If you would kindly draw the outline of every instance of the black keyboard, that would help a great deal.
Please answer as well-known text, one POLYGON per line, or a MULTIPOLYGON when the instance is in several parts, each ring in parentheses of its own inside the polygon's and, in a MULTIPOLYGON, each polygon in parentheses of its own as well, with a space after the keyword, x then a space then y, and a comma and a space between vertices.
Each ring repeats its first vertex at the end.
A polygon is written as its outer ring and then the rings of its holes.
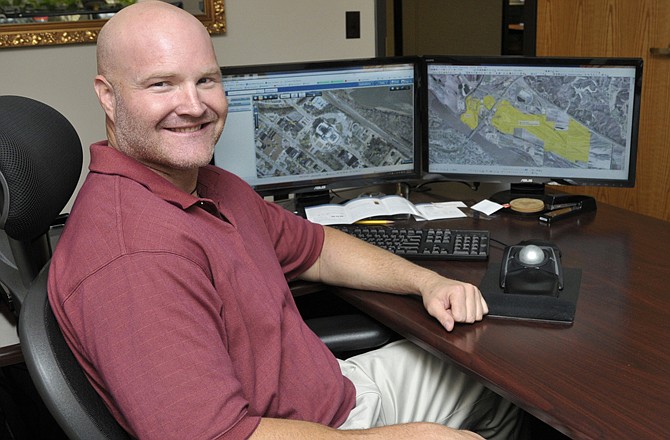
POLYGON ((489 230, 461 230, 434 228, 419 228, 390 226, 353 225, 338 225, 332 226, 335 228, 408 259, 437 260, 487 260, 489 253, 489 230))

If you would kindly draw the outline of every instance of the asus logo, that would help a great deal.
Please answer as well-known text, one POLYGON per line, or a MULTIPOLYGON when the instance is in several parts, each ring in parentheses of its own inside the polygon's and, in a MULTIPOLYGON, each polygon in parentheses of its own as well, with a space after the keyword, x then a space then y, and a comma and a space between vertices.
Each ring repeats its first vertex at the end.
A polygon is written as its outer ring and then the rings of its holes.
POLYGON ((326 189, 326 185, 319 185, 312 188, 315 190, 324 190, 326 189))
POLYGON ((521 181, 523 183, 532 183, 533 181, 533 179, 531 178, 522 178, 521 181))

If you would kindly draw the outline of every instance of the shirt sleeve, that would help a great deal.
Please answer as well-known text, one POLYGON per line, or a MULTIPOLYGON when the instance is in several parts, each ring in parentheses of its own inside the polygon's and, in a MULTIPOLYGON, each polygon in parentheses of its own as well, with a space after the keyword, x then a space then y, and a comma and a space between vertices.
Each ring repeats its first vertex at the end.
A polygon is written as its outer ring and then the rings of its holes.
POLYGON ((324 240, 324 231, 322 226, 308 221, 290 212, 277 204, 265 202, 265 213, 264 218, 273 241, 276 254, 288 280, 293 279, 311 267, 317 260, 321 253, 324 240))
POLYGON ((104 383, 94 384, 125 428, 141 439, 247 438, 256 428, 261 418, 248 415, 248 403, 245 399, 229 358, 226 335, 221 319, 221 301, 214 290, 209 278, 202 268, 181 256, 164 252, 137 252, 114 260, 79 286, 75 295, 70 295, 63 305, 67 316, 81 319, 63 326, 65 334, 73 327, 78 329, 79 341, 74 348, 92 363, 83 365, 85 370, 92 364, 99 367, 96 376, 104 383), (119 406, 125 409, 123 415, 117 410, 119 406), (192 414, 184 420, 183 413, 192 414))

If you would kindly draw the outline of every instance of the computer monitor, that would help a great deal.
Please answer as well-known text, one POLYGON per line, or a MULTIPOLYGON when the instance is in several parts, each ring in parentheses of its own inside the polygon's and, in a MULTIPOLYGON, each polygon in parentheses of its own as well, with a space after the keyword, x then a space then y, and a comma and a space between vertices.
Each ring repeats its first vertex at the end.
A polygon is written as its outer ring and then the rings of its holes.
POLYGON ((229 114, 223 133, 215 148, 214 164, 240 176, 262 195, 313 193, 339 187, 353 187, 419 178, 421 174, 420 112, 418 83, 421 64, 414 58, 385 58, 230 67, 222 67, 223 85, 229 104, 229 114))
POLYGON ((459 56, 455 57, 426 57, 424 66, 427 127, 425 133, 427 172, 443 178, 473 182, 499 182, 511 184, 511 194, 506 192, 498 195, 501 199, 524 195, 543 194, 545 184, 616 186, 629 187, 634 185, 643 60, 624 58, 473 57, 459 56))

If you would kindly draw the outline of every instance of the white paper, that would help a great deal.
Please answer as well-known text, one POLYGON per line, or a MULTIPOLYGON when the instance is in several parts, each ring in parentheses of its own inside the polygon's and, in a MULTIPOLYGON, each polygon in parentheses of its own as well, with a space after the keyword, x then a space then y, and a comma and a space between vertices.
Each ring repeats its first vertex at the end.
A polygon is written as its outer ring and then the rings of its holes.
POLYGON ((315 223, 324 225, 339 224, 351 224, 352 222, 348 213, 341 205, 318 205, 320 206, 309 207, 305 209, 307 219, 315 223))
POLYGON ((486 199, 472 206, 471 209, 479 211, 487 215, 490 215, 494 213, 503 208, 503 206, 497 203, 491 201, 486 199))
POLYGON ((459 209, 467 207, 463 202, 457 201, 459 202, 451 202, 429 203, 415 205, 418 211, 419 211, 423 219, 430 220, 467 217, 465 213, 459 209))

